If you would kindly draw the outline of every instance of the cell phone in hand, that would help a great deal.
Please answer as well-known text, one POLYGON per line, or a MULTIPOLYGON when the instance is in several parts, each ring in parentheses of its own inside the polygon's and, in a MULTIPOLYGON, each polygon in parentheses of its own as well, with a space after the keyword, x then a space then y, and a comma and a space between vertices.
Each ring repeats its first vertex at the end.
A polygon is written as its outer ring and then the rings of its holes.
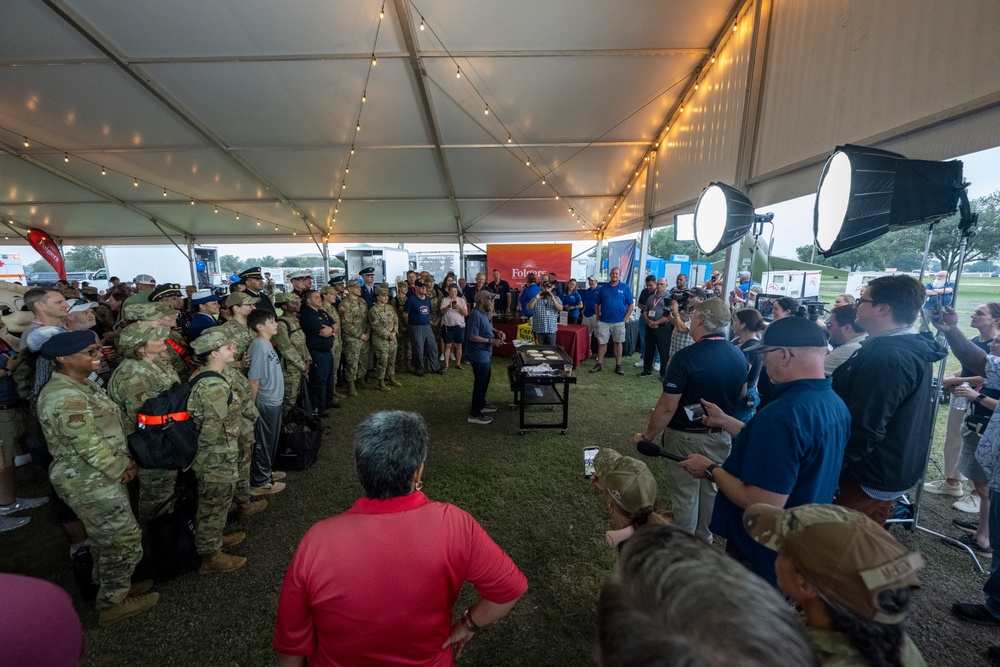
POLYGON ((700 404, 691 404, 683 407, 687 417, 691 422, 700 423, 705 413, 703 406, 700 404))
POLYGON ((596 447, 584 448, 584 477, 589 480, 596 480, 596 470, 594 464, 594 459, 599 451, 599 448, 596 447))

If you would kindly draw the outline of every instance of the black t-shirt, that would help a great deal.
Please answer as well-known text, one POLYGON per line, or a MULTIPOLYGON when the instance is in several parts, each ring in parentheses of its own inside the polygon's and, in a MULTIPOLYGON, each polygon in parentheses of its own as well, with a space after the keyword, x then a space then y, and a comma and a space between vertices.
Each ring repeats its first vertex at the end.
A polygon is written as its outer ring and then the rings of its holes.
POLYGON ((648 288, 643 288, 638 297, 637 302, 641 310, 645 305, 647 300, 651 295, 655 293, 655 288, 651 290, 648 288))
POLYGON ((671 359, 663 383, 663 393, 680 394, 678 407, 668 426, 673 429, 683 431, 702 431, 705 427, 701 422, 693 423, 686 416, 684 406, 700 403, 701 398, 719 406, 726 415, 738 414, 746 408, 740 405, 740 397, 747 379, 748 365, 744 354, 721 334, 714 334, 705 337, 675 353, 671 359))
MULTIPOLYGON (((989 351, 990 339, 985 342, 980 341, 978 334, 973 336, 968 340, 983 351, 988 355, 989 351)), ((980 374, 971 369, 970 369, 963 365, 960 371, 960 375, 963 377, 974 377, 980 375, 980 374)))
POLYGON ((493 282, 486 283, 485 289, 499 296, 499 298, 495 303, 495 310, 499 313, 507 313, 508 297, 511 291, 510 285, 506 282, 508 281, 501 280, 499 286, 493 282))
POLYGON ((738 337, 734 337, 731 342, 741 350, 750 366, 747 376, 747 384, 748 388, 756 388, 761 372, 763 359, 758 350, 746 350, 745 348, 756 344, 760 342, 754 339, 750 339, 741 344, 738 337))

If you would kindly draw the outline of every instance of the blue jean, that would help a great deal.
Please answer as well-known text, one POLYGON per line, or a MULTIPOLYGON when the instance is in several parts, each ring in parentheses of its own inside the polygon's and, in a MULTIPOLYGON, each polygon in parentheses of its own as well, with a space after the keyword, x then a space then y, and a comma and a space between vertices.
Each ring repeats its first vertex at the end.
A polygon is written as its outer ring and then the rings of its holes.
MULTIPOLYGON (((991 558, 989 577, 983 587, 986 608, 995 616, 1000 618, 1000 557, 991 558)), ((994 553, 1000 556, 1000 493, 991 488, 989 493, 991 502, 989 518, 990 540, 990 546, 994 553)))
POLYGON ((552 346, 556 345, 556 333, 554 332, 551 333, 537 332, 536 335, 538 345, 547 345, 552 346))
POLYGON ((470 417, 479 417, 482 413, 482 409, 486 404, 486 396, 491 377, 491 362, 477 362, 469 361, 473 371, 474 382, 471 407, 470 412, 470 417))
POLYGON ((308 376, 308 383, 313 399, 321 409, 327 407, 334 401, 335 371, 331 350, 323 351, 310 350, 312 361, 308 376))
POLYGON ((424 359, 426 354, 430 361, 432 371, 437 372, 439 369, 439 352, 436 343, 432 327, 429 325, 410 325, 410 334, 412 349, 412 360, 418 372, 424 372, 424 359))

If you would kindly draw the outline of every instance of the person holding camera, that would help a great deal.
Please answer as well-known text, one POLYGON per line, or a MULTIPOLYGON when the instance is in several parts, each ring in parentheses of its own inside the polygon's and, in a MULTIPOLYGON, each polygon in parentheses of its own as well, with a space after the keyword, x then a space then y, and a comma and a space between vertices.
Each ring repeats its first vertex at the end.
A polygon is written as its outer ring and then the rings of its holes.
MULTIPOLYGON (((670 321, 673 327, 669 347, 669 357, 673 357, 678 351, 692 344, 695 340, 690 333, 689 324, 693 310, 706 299, 705 293, 699 288, 694 288, 690 290, 673 288, 671 292, 670 305, 670 321)), ((680 283, 680 276, 677 282, 680 283)))
POLYGON ((749 505, 760 502, 787 508, 813 503, 830 503, 836 491, 851 421, 846 405, 832 390, 832 381, 825 377, 823 368, 826 346, 822 332, 809 321, 799 318, 787 318, 769 326, 760 341, 753 341, 776 387, 776 399, 746 423, 705 400, 700 401, 705 410, 704 425, 723 429, 734 438, 730 454, 721 465, 700 454, 693 454, 677 464, 695 478, 713 480, 721 493, 716 499, 709 529, 727 540, 726 551, 763 578, 775 584, 775 553, 752 540, 743 528, 743 512, 749 505))
POLYGON ((551 283, 547 280, 542 282, 539 292, 527 304, 527 309, 532 311, 532 331, 538 345, 555 345, 558 321, 558 314, 563 308, 561 300, 553 293, 551 283))

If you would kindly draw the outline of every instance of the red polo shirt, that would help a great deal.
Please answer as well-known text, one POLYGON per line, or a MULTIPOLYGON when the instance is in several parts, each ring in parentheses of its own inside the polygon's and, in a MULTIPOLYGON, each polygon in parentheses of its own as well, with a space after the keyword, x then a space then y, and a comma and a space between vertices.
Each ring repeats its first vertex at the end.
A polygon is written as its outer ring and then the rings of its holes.
POLYGON ((349 511, 315 524, 303 538, 285 576, 280 596, 273 646, 281 654, 310 656, 310 666, 400 665, 445 667, 453 665, 452 648, 440 649, 450 634, 454 605, 465 580, 472 583, 482 598, 502 605, 525 592, 528 581, 513 562, 468 513, 452 505, 430 501, 422 492, 383 501, 360 498, 349 511))

